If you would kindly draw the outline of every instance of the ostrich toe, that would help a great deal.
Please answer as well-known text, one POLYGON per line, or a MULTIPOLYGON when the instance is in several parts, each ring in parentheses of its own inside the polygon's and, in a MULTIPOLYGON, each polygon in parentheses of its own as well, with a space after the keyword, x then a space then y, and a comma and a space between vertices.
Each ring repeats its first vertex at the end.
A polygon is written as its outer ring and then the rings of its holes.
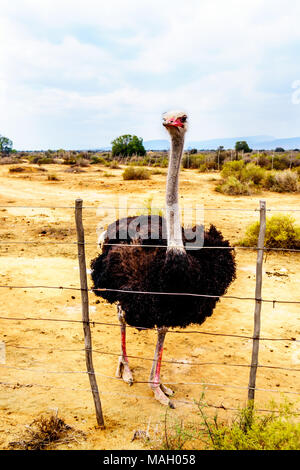
MULTIPOLYGON (((162 404, 168 406, 173 409, 175 408, 175 405, 173 403, 164 392, 161 387, 163 386, 159 385, 161 386, 153 385, 151 384, 150 386, 154 394, 155 399, 159 401, 162 404)), ((171 392, 169 388, 168 390, 171 392)))
POLYGON ((133 385, 133 376, 128 363, 123 357, 124 356, 119 356, 118 364, 116 372, 116 376, 123 379, 123 381, 129 384, 130 386, 133 385))
POLYGON ((174 391, 170 389, 171 388, 165 386, 164 384, 160 384, 160 387, 163 392, 168 396, 170 396, 174 395, 174 391))

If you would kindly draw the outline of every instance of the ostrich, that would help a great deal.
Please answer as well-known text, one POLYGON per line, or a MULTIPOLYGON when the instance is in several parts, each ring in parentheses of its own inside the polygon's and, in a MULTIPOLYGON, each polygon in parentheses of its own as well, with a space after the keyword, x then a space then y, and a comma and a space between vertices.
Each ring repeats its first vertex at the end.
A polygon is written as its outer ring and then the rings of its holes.
POLYGON ((149 384, 157 401, 174 409, 174 404, 169 398, 174 392, 161 383, 160 375, 163 347, 166 334, 169 328, 177 327, 184 328, 191 324, 201 325, 212 314, 219 297, 223 295, 235 277, 235 263, 234 254, 231 249, 207 249, 199 247, 188 250, 191 233, 202 233, 203 247, 228 247, 229 243, 213 225, 205 232, 203 226, 196 226, 188 232, 181 227, 178 200, 178 185, 179 173, 184 144, 184 138, 187 128, 187 115, 183 112, 171 111, 163 115, 163 124, 171 137, 171 144, 166 189, 166 218, 155 215, 123 218, 112 223, 102 235, 102 253, 91 262, 91 272, 94 293, 111 303, 116 303, 121 332, 121 350, 116 375, 129 384, 133 385, 133 377, 129 364, 126 348, 126 324, 140 329, 156 327, 157 331, 157 342, 149 380, 149 384), (132 236, 129 228, 138 223, 138 228, 132 236), (188 295, 167 295, 158 293, 179 293, 188 295), (213 297, 201 297, 201 295, 210 295, 213 297), (145 294, 141 292, 153 292, 153 294, 145 294), (187 294, 201 294, 194 296, 187 294))

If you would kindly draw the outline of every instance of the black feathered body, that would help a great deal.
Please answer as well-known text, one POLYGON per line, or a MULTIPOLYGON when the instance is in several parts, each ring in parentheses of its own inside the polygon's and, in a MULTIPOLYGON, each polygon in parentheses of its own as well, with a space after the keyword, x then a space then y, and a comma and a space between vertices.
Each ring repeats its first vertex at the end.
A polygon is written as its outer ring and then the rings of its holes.
MULTIPOLYGON (((167 251, 167 240, 165 236, 165 219, 159 216, 140 216, 121 219, 110 225, 107 230, 107 234, 101 254, 91 262, 93 287, 95 294, 111 303, 119 302, 125 314, 125 322, 132 326, 149 328, 162 326, 171 327, 185 327, 191 324, 202 324, 207 316, 211 315, 218 300, 226 291, 228 287, 235 277, 235 263, 234 254, 231 249, 205 249, 205 246, 229 247, 228 241, 224 240, 222 234, 212 225, 204 234, 204 241, 203 248, 186 250, 183 254, 172 250, 167 251), (199 297, 188 295, 143 294, 94 290, 102 288, 129 291, 199 294, 217 296, 216 298, 199 297), (138 221, 137 237, 133 238, 128 233, 128 226, 138 221), (159 247, 151 247, 147 245, 159 245, 159 247)), ((203 231, 203 227, 195 226, 192 232, 203 231)), ((187 242, 183 233, 184 246, 187 242)))

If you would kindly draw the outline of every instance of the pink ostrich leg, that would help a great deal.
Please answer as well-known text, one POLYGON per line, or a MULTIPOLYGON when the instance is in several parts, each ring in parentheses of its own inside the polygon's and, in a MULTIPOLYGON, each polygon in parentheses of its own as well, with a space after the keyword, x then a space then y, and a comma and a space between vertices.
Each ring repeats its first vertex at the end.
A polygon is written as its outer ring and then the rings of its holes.
POLYGON ((126 349, 126 325, 123 312, 121 307, 118 303, 117 307, 118 313, 118 318, 120 323, 121 335, 121 354, 119 358, 116 374, 116 376, 121 378, 127 383, 132 386, 133 382, 133 377, 129 365, 126 349))
POLYGON ((168 396, 172 396, 174 392, 160 382, 160 377, 161 363, 163 351, 163 347, 165 338, 168 328, 163 327, 158 329, 158 335, 154 359, 151 371, 149 380, 149 384, 153 392, 155 397, 159 402, 172 408, 175 408, 174 404, 169 400, 168 396))

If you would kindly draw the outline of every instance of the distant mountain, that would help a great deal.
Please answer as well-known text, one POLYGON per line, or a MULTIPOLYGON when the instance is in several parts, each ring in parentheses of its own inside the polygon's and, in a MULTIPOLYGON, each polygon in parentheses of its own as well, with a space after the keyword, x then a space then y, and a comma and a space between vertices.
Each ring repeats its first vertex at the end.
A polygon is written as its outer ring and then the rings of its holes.
MULTIPOLYGON (((226 149, 234 149, 236 141, 247 141, 249 147, 255 150, 265 149, 266 150, 272 150, 279 146, 287 150, 300 149, 300 137, 288 138, 277 138, 266 135, 259 135, 257 136, 247 136, 227 138, 219 138, 206 140, 192 141, 187 141, 185 145, 185 149, 190 149, 195 148, 199 150, 214 150, 221 146, 222 146, 226 149)), ((158 140, 152 140, 144 141, 143 143, 146 150, 152 150, 156 151, 163 150, 169 150, 170 146, 170 141, 166 139, 162 140, 156 139, 158 140)), ((101 147, 102 152, 111 150, 111 146, 101 147)))
POLYGON ((287 138, 275 139, 271 141, 263 141, 259 143, 261 149, 274 149, 277 147, 281 147, 285 149, 286 150, 300 149, 300 137, 296 137, 292 138, 287 138))
MULTIPOLYGON (((199 150, 212 150, 216 149, 220 146, 222 146, 226 149, 234 148, 236 142, 246 140, 251 149, 258 150, 260 149, 271 150, 277 147, 282 147, 286 150, 292 150, 296 148, 300 148, 300 137, 277 139, 271 136, 263 135, 258 136, 247 136, 227 138, 221 138, 198 141, 187 141, 185 145, 185 149, 197 148, 199 150)), ((170 144, 168 140, 151 140, 143 142, 146 150, 167 150, 170 148, 170 144)))

